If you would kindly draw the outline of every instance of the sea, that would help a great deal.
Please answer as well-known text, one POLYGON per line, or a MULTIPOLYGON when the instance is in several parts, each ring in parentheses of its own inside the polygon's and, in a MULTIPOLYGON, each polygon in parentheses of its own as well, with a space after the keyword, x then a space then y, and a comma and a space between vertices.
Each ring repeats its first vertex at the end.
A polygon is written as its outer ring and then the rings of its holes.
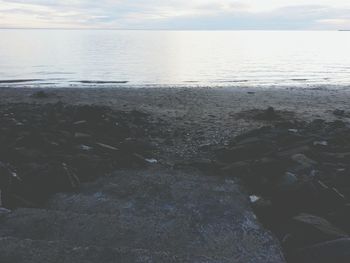
POLYGON ((350 31, 166 31, 90 30, 0 29, 0 87, 116 87, 245 87, 250 86, 297 87, 350 85, 350 31))

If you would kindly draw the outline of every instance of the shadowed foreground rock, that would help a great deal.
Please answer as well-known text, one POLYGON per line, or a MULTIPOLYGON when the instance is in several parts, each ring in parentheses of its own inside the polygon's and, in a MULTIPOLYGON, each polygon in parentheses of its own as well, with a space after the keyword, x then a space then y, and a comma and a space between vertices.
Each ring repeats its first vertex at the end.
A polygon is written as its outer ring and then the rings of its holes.
MULTIPOLYGON (((347 252, 349 241, 337 242, 343 245, 336 249, 336 240, 347 238, 350 232, 350 211, 349 207, 350 189, 350 127, 344 122, 340 120, 328 123, 322 120, 316 120, 310 123, 298 122, 281 122, 274 125, 249 132, 233 139, 229 145, 215 150, 216 164, 223 174, 238 177, 248 186, 251 196, 252 205, 262 222, 271 229, 280 239, 288 256, 292 259, 300 250, 304 251, 297 260, 292 262, 298 263, 302 262, 315 263, 350 262, 350 256, 347 252), (307 253, 322 247, 323 261, 307 253), (334 241, 334 243, 323 243, 329 241, 334 241)), ((273 111, 269 110, 271 116, 273 111)))
POLYGON ((135 111, 113 111, 107 107, 83 105, 76 106, 58 103, 41 105, 31 104, 18 104, 0 105, 0 187, 3 207, 14 207, 18 206, 33 207, 41 205, 52 193, 77 189, 80 183, 93 180, 98 177, 119 168, 143 167, 147 159, 152 157, 149 144, 147 143, 151 127, 146 114, 135 111))
POLYGON ((192 262, 277 263, 284 262, 278 243, 271 236, 269 232, 265 231, 257 221, 250 208, 249 202, 234 181, 190 172, 165 170, 157 166, 145 171, 123 171, 114 173, 111 177, 102 178, 93 183, 83 184, 79 193, 63 193, 55 195, 48 203, 45 209, 17 209, 11 213, 0 215, 0 263, 18 263, 57 262, 64 263, 97 262, 101 263, 110 262, 192 262))

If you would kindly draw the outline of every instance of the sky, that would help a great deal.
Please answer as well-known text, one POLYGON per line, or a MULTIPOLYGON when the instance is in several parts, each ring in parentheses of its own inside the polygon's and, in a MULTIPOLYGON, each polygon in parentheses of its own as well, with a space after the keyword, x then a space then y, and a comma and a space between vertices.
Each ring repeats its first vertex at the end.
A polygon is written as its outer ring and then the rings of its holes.
POLYGON ((55 0, 0 0, 0 28, 86 28, 109 29, 159 29, 192 30, 327 30, 350 29, 350 0, 222 0, 55 0))

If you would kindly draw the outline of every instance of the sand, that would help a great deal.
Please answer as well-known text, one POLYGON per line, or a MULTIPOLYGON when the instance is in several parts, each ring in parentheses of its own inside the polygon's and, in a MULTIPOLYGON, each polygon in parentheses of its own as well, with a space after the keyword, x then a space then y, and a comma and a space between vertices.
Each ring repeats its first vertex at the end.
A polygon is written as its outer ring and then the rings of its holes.
MULTIPOLYGON (((151 118, 159 119, 165 122, 166 129, 161 131, 163 135, 158 138, 154 138, 154 142, 161 150, 159 155, 163 162, 173 162, 195 157, 198 152, 199 147, 227 142, 232 137, 248 130, 270 124, 269 122, 256 120, 249 117, 249 111, 256 109, 264 109, 271 106, 286 113, 286 118, 309 121, 320 118, 330 121, 339 118, 333 114, 334 109, 349 110, 350 92, 350 87, 324 87, 301 88, 297 87, 283 88, 272 87, 268 88, 242 88, 238 87, 222 88, 93 88, 80 89, 76 88, 47 88, 43 90, 48 93, 49 97, 44 99, 35 98, 30 95, 42 89, 32 88, 0 88, 0 105, 6 103, 52 103, 60 101, 70 104, 85 104, 106 105, 118 110, 139 110, 150 114, 151 118)), ((349 122, 349 118, 343 117, 342 121, 349 122)))

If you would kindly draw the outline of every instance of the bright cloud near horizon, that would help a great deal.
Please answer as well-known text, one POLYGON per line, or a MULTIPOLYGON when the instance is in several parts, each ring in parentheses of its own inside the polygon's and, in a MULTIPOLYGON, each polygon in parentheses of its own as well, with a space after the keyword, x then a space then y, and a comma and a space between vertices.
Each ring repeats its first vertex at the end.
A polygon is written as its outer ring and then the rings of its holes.
POLYGON ((242 30, 246 29, 255 30, 327 30, 350 29, 350 0, 296 0, 292 1, 282 0, 132 0, 62 0, 58 1, 52 0, 0 0, 0 28, 73 28, 126 29, 186 29, 211 30, 229 29, 242 30))

